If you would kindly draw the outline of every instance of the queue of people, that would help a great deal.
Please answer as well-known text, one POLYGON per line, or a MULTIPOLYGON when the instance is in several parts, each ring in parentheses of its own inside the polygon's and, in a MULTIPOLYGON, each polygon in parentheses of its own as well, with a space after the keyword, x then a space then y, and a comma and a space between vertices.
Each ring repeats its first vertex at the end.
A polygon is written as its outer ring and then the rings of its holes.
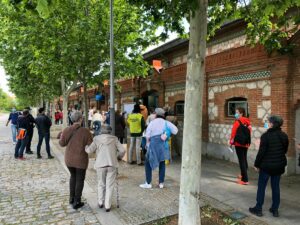
MULTIPOLYGON (((145 107, 135 104, 125 123, 125 117, 120 111, 116 111, 116 133, 112 136, 112 130, 107 121, 107 114, 91 108, 89 116, 90 123, 88 128, 82 127, 83 115, 79 110, 71 113, 70 118, 73 124, 62 131, 59 144, 67 147, 65 153, 65 162, 70 172, 70 202, 75 210, 85 205, 81 200, 86 171, 89 162, 88 154, 96 152, 95 168, 97 172, 98 182, 98 208, 104 208, 108 213, 111 209, 112 197, 118 174, 118 161, 125 155, 125 150, 122 144, 125 137, 124 132, 127 122, 130 132, 130 142, 128 163, 133 164, 133 154, 135 149, 137 165, 145 165, 145 182, 138 187, 147 189, 152 188, 152 171, 158 168, 159 172, 158 188, 164 188, 164 183, 166 167, 166 161, 171 159, 169 140, 172 135, 176 135, 178 131, 175 120, 171 115, 166 116, 166 112, 163 108, 150 109, 150 115, 145 115, 145 107), (141 155, 141 145, 143 136, 146 140, 145 148, 146 150, 144 164, 141 155), (100 128, 93 138, 90 130, 93 125, 99 123, 100 128)), ((258 216, 262 216, 266 187, 269 179, 271 180, 272 196, 272 204, 269 210, 275 218, 279 216, 280 194, 280 179, 285 170, 287 163, 286 155, 289 145, 288 136, 282 130, 283 121, 280 116, 272 115, 268 118, 267 130, 261 137, 259 149, 254 166, 259 175, 256 202, 254 207, 249 208, 250 212, 258 216)), ((15 145, 15 159, 25 160, 24 153, 31 154, 30 143, 32 139, 34 125, 38 128, 39 139, 37 150, 37 159, 42 158, 40 152, 43 139, 45 139, 48 158, 52 159, 49 145, 51 121, 45 114, 45 108, 40 108, 36 119, 30 114, 30 109, 26 108, 21 114, 13 109, 7 122, 6 127, 11 121, 12 138, 15 145)), ((230 147, 234 145, 240 168, 237 183, 243 185, 249 185, 247 153, 251 143, 251 123, 244 108, 238 107, 235 112, 235 117, 229 142, 230 147)))

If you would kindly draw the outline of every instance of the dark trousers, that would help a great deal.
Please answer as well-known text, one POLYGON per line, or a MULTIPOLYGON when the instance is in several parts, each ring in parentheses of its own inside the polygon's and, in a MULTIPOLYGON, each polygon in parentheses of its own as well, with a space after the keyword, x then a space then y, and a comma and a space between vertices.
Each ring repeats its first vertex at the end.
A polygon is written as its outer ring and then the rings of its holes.
POLYGON ((84 186, 84 182, 86 173, 86 169, 81 169, 72 167, 68 167, 69 170, 71 175, 70 180, 70 198, 74 198, 75 200, 80 201, 82 194, 82 193, 84 186))
POLYGON ((262 207, 264 203, 265 194, 265 190, 269 179, 271 177, 272 198, 272 204, 271 208, 274 210, 278 210, 280 202, 280 181, 281 175, 276 176, 272 176, 267 173, 264 171, 260 170, 259 175, 258 183, 257 196, 257 202, 256 207, 257 209, 262 210, 262 207))
POLYGON ((247 171, 248 167, 247 156, 247 152, 248 152, 247 148, 243 147, 235 146, 236 152, 238 159, 241 172, 242 179, 240 179, 244 182, 248 182, 248 176, 247 171))
POLYGON ((26 152, 32 151, 31 150, 31 143, 33 136, 33 131, 34 133, 33 129, 28 129, 28 131, 26 135, 28 136, 28 139, 26 147, 26 152))
POLYGON ((20 140, 20 139, 18 140, 15 148, 15 158, 22 157, 23 157, 25 147, 26 147, 29 137, 26 135, 24 139, 20 140))
MULTIPOLYGON (((151 184, 152 180, 152 169, 149 162, 147 158, 146 157, 145 166, 146 180, 148 184, 151 184)), ((164 183, 165 175, 165 171, 166 167, 165 165, 165 161, 161 161, 163 162, 160 162, 159 167, 159 183, 164 183)))
POLYGON ((50 155, 51 157, 50 148, 50 143, 49 145, 50 137, 50 133, 39 133, 39 141, 37 147, 37 155, 40 155, 41 146, 44 138, 45 140, 46 147, 46 151, 49 157, 50 155))

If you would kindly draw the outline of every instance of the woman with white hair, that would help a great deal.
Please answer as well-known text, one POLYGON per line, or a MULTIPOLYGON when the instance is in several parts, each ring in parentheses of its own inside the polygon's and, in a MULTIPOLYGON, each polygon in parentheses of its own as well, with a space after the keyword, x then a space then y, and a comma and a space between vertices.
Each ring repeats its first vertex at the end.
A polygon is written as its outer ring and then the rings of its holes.
POLYGON ((82 112, 76 111, 71 114, 73 125, 63 130, 59 143, 62 147, 66 146, 65 157, 65 163, 69 170, 71 175, 70 180, 70 204, 72 204, 74 209, 80 208, 85 204, 81 200, 82 192, 83 190, 86 171, 89 162, 88 155, 85 151, 85 146, 92 143, 92 136, 88 128, 81 127, 83 119, 82 112))
POLYGON ((176 126, 170 122, 165 120, 165 111, 161 108, 156 108, 155 111, 156 117, 153 121, 152 120, 147 128, 146 133, 147 144, 148 148, 146 156, 145 164, 146 182, 140 185, 141 188, 152 188, 152 171, 159 167, 159 188, 164 188, 165 170, 165 160, 170 160, 170 152, 168 148, 167 140, 171 134, 177 135, 178 130, 176 126))
POLYGON ((117 136, 111 135, 112 129, 109 125, 103 125, 101 129, 101 135, 95 136, 91 145, 85 147, 85 151, 88 153, 92 153, 96 152, 96 161, 94 166, 97 172, 98 182, 98 204, 99 208, 103 208, 105 205, 106 212, 109 212, 111 208, 112 196, 114 188, 116 182, 118 163, 118 158, 120 159, 125 155, 125 150, 121 143, 119 142, 117 136))

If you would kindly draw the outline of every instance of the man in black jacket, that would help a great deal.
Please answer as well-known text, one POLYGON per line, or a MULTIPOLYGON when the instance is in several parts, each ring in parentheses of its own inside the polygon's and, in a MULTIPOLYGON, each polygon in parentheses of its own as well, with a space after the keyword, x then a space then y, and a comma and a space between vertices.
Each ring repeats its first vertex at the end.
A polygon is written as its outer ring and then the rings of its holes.
POLYGON ((35 121, 33 116, 31 114, 31 108, 29 107, 27 107, 24 109, 28 111, 28 117, 30 124, 30 125, 27 131, 28 139, 28 141, 26 147, 26 154, 33 154, 33 151, 31 151, 31 144, 33 136, 34 128, 35 121))
POLYGON ((282 117, 278 116, 270 116, 268 119, 268 125, 269 129, 261 136, 261 140, 259 150, 255 162, 255 168, 259 173, 258 185, 257 196, 257 202, 255 207, 249 209, 250 212, 258 216, 262 216, 262 208, 264 201, 265 191, 269 178, 271 178, 272 198, 272 205, 269 211, 273 214, 274 218, 279 216, 278 210, 280 202, 280 179, 281 175, 285 172, 285 167, 287 164, 287 160, 286 155, 288 148, 289 143, 287 134, 280 130, 283 123, 282 117))
POLYGON ((39 137, 39 141, 37 147, 37 158, 39 159, 43 158, 42 157, 40 153, 42 142, 45 137, 46 149, 49 159, 55 158, 51 155, 50 150, 50 146, 49 142, 50 140, 50 128, 52 124, 50 118, 45 115, 45 110, 44 108, 40 108, 38 111, 39 113, 35 121, 37 126, 39 137))
POLYGON ((28 117, 29 113, 29 111, 28 110, 24 110, 22 115, 19 116, 17 122, 17 143, 15 148, 15 152, 14 156, 16 159, 25 160, 25 159, 23 156, 24 150, 26 146, 29 139, 28 133, 27 132, 30 126, 30 121, 28 117))

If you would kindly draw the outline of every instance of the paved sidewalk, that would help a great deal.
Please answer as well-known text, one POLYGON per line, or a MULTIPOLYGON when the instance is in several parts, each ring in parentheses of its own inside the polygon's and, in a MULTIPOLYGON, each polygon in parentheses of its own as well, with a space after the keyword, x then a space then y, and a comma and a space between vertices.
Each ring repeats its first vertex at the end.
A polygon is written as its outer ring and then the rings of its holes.
MULTIPOLYGON (((36 159, 36 154, 32 155, 25 155, 26 161, 15 160, 13 155, 15 146, 11 143, 11 136, 10 127, 5 127, 5 123, 7 119, 7 115, 0 115, 0 224, 52 224, 65 225, 69 224, 78 225, 88 224, 101 225, 89 205, 84 206, 81 210, 76 211, 71 208, 68 202, 69 198, 68 183, 69 176, 56 158, 49 161, 46 157, 45 146, 42 146, 42 156, 45 157, 41 160, 36 159)), ((32 150, 36 152, 36 138, 33 139, 32 150)))
MULTIPOLYGON (((283 177, 281 185, 281 200, 280 217, 276 218, 272 217, 268 210, 271 198, 269 188, 267 189, 264 210, 264 217, 259 218, 248 213, 248 208, 254 206, 256 195, 257 174, 254 170, 250 170, 250 185, 246 186, 241 186, 236 184, 236 176, 240 170, 236 164, 220 160, 210 159, 205 158, 202 165, 201 194, 200 199, 201 205, 209 204, 230 215, 236 212, 244 214, 245 218, 240 221, 250 225, 300 225, 300 176, 283 177)), ((119 169, 120 208, 115 207, 116 200, 114 198, 113 209, 109 214, 97 208, 97 181, 96 174, 93 168, 94 159, 90 159, 90 163, 86 178, 85 195, 90 205, 96 214, 101 224, 106 225, 141 224, 161 218, 166 216, 173 215, 178 213, 179 196, 180 162, 176 161, 167 167, 166 178, 166 188, 161 190, 156 187, 149 190, 145 190, 138 187, 138 185, 144 182, 144 167, 122 163, 119 169)), ((57 149, 56 153, 63 162, 63 149, 58 146, 57 140, 52 140, 57 149)), ((154 185, 158 179, 156 171, 153 180, 154 185)))

